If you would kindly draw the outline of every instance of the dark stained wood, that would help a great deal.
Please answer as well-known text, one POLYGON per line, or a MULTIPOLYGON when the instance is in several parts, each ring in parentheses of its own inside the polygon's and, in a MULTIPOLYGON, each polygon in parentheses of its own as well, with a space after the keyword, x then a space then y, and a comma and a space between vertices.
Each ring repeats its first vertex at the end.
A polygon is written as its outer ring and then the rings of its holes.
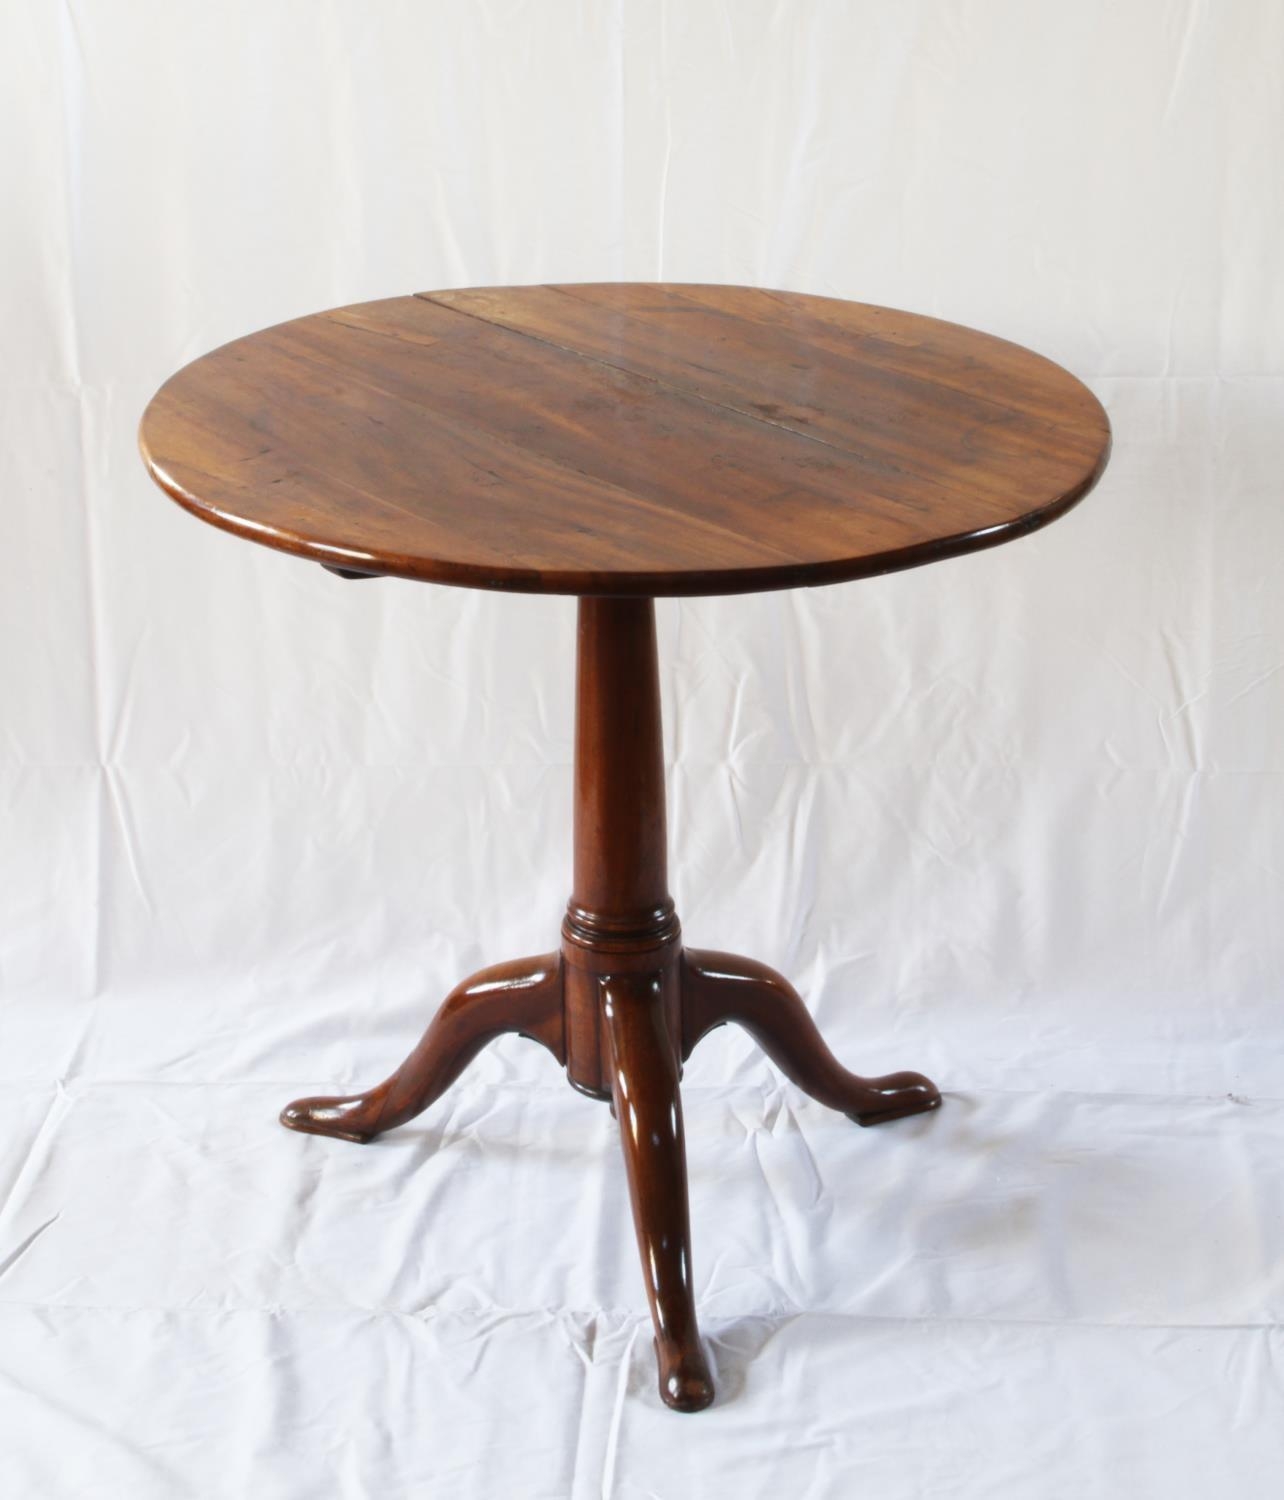
POLYGON ((569 1082, 590 1096, 611 1101, 620 1127, 643 1273, 654 1321, 661 1398, 676 1410, 697 1411, 713 1400, 713 1384, 701 1346, 693 1297, 684 1145, 678 1084, 682 1063, 708 1029, 732 1020, 746 1027, 794 1083, 865 1126, 932 1109, 941 1101, 935 1086, 921 1074, 905 1072, 869 1079, 847 1072, 829 1051, 796 992, 780 975, 753 960, 682 948, 680 927, 668 889, 661 711, 653 601, 625 597, 581 599, 578 628, 573 890, 563 923, 561 953, 485 969, 452 992, 413 1053, 389 1079, 364 1094, 303 1099, 285 1107, 281 1121, 295 1130, 364 1142, 418 1114, 442 1094, 486 1043, 512 1031, 539 1039, 565 1066, 569 1082))
POLYGON ((612 1094, 608 1040, 602 1023, 600 981, 605 975, 635 972, 658 974, 675 1037, 680 1035, 678 963, 680 927, 668 889, 664 773, 658 668, 653 601, 627 598, 585 598, 579 605, 574 796, 574 867, 572 893, 562 927, 568 1078, 580 1091, 608 1100, 612 1094))
POLYGON ((611 1101, 619 1125, 665 1403, 696 1412, 714 1399, 694 1304, 680 1081, 682 1064, 705 1031, 731 1020, 745 1027, 796 1085, 865 1126, 937 1108, 940 1092, 917 1072, 865 1078, 847 1071, 828 1049, 792 985, 764 964, 722 953, 685 949, 668 886, 663 751, 653 595, 731 592, 856 578, 999 542, 1052 519, 1094 484, 1106 461, 1110 429, 1096 400, 1074 378, 1027 351, 963 328, 886 309, 744 288, 611 285, 477 290, 376 302, 295 321, 228 345, 178 373, 147 408, 140 440, 152 476, 182 504, 223 528, 318 561, 344 578, 388 574, 482 587, 579 594, 573 880, 558 953, 483 969, 450 993, 414 1051, 386 1081, 363 1094, 296 1100, 280 1116, 291 1129, 363 1142, 413 1117, 438 1098, 489 1041, 515 1031, 542 1042, 582 1093, 611 1101))
POLYGON ((456 987, 444 1001, 415 1050, 387 1080, 366 1092, 350 1096, 305 1098, 287 1105, 280 1114, 281 1122, 291 1129, 364 1143, 418 1115, 445 1092, 483 1048, 502 1034, 520 1033, 543 1043, 560 1061, 565 1061, 560 961, 556 953, 541 957, 507 962, 485 968, 456 987))
POLYGON ((1091 488, 1107 460, 1110 426, 1096 398, 1067 372, 1023 348, 937 319, 823 298, 748 288, 606 284, 436 292, 333 310, 249 335, 197 360, 168 381, 145 412, 139 440, 152 477, 176 500, 212 524, 344 571, 531 592, 643 596, 720 593, 826 583, 891 571, 1003 541, 1054 519, 1091 488))
POLYGON ((922 1074, 904 1071, 868 1079, 847 1071, 830 1051, 792 984, 762 962, 725 953, 686 949, 681 960, 682 1055, 688 1057, 703 1034, 723 1024, 734 1021, 748 1031, 787 1077, 822 1104, 840 1111, 864 1127, 935 1109, 942 1102, 938 1088, 922 1074))
POLYGON ((661 1398, 676 1411, 695 1412, 712 1403, 714 1386, 700 1342, 694 1302, 686 1166, 676 1038, 670 1031, 661 974, 634 973, 604 977, 600 985, 611 1071, 614 1111, 619 1125, 643 1275, 653 1319, 661 1398))
POLYGON ((647 598, 588 598, 581 603, 578 620, 573 883, 570 912, 576 925, 595 934, 661 934, 672 919, 673 904, 668 891, 664 769, 654 604, 647 598))

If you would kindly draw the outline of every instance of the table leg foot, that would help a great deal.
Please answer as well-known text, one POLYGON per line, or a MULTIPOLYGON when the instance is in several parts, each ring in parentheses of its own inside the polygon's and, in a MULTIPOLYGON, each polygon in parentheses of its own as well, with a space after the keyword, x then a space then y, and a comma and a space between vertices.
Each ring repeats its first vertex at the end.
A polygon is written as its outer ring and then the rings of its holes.
POLYGON ((541 1042, 565 1063, 560 955, 553 954, 490 966, 462 982, 446 998, 414 1051, 388 1079, 366 1092, 350 1096, 305 1098, 288 1104, 280 1114, 281 1123, 290 1129, 364 1143, 421 1113, 449 1087, 488 1043, 504 1033, 521 1033, 541 1042))
POLYGON ((719 952, 687 949, 682 958, 683 1057, 688 1057, 703 1034, 719 1025, 734 1021, 746 1029, 787 1077, 821 1103, 843 1112, 860 1125, 868 1126, 935 1109, 941 1102, 940 1092, 928 1078, 912 1071, 867 1078, 851 1073, 841 1065, 829 1049, 796 990, 776 970, 750 959, 719 952))
POLYGON ((670 1036, 663 1001, 663 975, 636 973, 602 978, 600 986, 613 1098, 620 1130, 636 1233, 654 1327, 660 1396, 669 1407, 682 1412, 698 1412, 713 1401, 714 1386, 700 1341, 693 1296, 687 1180, 676 1039, 670 1036))

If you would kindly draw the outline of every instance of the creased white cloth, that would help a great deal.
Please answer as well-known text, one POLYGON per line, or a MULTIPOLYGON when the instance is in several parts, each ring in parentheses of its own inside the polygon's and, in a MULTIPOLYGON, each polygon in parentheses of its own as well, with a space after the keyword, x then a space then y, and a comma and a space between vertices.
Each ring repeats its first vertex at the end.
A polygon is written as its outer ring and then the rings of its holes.
POLYGON ((1284 1469, 1284 936, 1284 506, 1284 9, 1271 1, 1095 3, 481 4, 0 0, 0 513, 0 1471, 3 1500, 736 1496, 1065 1500, 1269 1494, 1284 1469), (623 1175, 607 1110, 571 1092, 542 1048, 505 1039, 422 1119, 367 1149, 282 1132, 275 1111, 298 1093, 376 1082, 406 1053, 446 989, 481 963, 553 947, 568 886, 574 604, 385 582, 353 585, 196 524, 149 485, 133 445, 142 405, 176 366, 251 328, 339 303, 451 285, 628 278, 744 282, 879 302, 971 323, 1059 358, 1102 396, 1116 430, 1112 467, 1084 506, 1046 532, 990 553, 844 588, 659 605, 675 894, 689 941, 760 956, 795 979, 838 1055, 863 1072, 918 1067, 947 1090, 941 1113, 864 1132, 805 1098, 730 1029, 702 1042, 685 1075, 697 1294, 721 1393, 712 1411, 682 1420, 660 1406, 623 1175))

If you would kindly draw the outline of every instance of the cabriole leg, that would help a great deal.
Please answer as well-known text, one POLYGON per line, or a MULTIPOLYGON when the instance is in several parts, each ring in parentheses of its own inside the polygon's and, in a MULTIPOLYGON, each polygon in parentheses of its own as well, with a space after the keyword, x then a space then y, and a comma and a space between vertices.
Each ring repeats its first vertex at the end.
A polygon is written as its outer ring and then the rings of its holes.
POLYGON ((414 1051, 388 1079, 367 1092, 351 1096, 306 1098, 287 1105, 280 1115, 281 1123, 294 1130, 364 1142, 417 1116, 442 1094, 487 1044, 502 1034, 521 1033, 541 1042, 564 1063, 561 963, 558 954, 501 963, 481 970, 455 988, 443 1003, 414 1051))
POLYGON ((689 949, 682 956, 683 1059, 687 1058, 702 1035, 719 1025, 735 1021, 747 1030, 784 1074, 819 1102, 842 1112, 862 1126, 872 1125, 937 1108, 942 1097, 934 1084, 921 1074, 906 1071, 866 1079, 845 1069, 829 1049, 796 990, 775 970, 754 960, 719 952, 689 949))
POLYGON ((698 1412, 711 1402, 715 1391, 700 1341, 693 1297, 687 1179, 676 1045, 666 1026, 661 975, 636 974, 603 978, 600 985, 615 1110, 620 1129, 637 1239, 653 1321, 661 1398, 674 1410, 698 1412))

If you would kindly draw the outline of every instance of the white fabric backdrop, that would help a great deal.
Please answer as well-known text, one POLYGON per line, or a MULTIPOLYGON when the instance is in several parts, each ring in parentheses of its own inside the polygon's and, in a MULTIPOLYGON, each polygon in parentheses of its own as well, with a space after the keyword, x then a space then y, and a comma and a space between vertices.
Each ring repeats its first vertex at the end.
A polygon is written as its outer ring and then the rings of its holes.
POLYGON ((707 1496, 1192 1497, 1247 1492, 1284 1466, 1284 1033, 1280 880, 1284 857, 1284 513, 1284 8, 1272 0, 969 0, 416 4, 349 0, 0 0, 0 487, 6 562, 0 607, 0 1494, 26 1497, 707 1496), (1115 459, 1098 491, 1064 522, 1015 546, 882 580, 813 592, 660 605, 675 891, 690 941, 756 953, 795 977, 839 1055, 862 1071, 918 1066, 948 1090, 940 1115, 860 1132, 787 1087, 745 1038, 721 1031, 692 1060, 686 1090, 699 1303, 721 1383, 717 1407, 686 1421, 659 1406, 623 1180, 606 1110, 573 1095, 540 1048, 500 1043, 422 1120, 366 1150, 281 1132, 275 1109, 308 1088, 373 1082, 404 1054, 449 984, 482 962, 552 946, 568 886, 573 605, 388 582, 355 586, 198 525, 149 486, 133 446, 145 399, 177 365, 251 328, 342 302, 451 285, 630 278, 748 282, 902 306, 980 326, 1052 355, 1094 385, 1115 423, 1115 459))

